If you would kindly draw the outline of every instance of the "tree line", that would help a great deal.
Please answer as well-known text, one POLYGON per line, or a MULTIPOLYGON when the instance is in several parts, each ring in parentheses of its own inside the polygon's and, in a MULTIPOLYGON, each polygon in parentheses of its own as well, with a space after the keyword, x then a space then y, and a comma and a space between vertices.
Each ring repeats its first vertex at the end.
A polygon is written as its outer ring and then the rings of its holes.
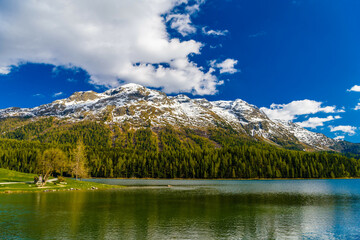
MULTIPOLYGON (((226 129, 213 129, 206 133, 187 129, 180 131, 170 127, 155 130, 146 128, 136 130, 126 129, 106 129, 94 125, 94 131, 90 131, 85 127, 78 126, 75 131, 65 133, 70 137, 68 142, 58 141, 62 136, 52 136, 56 141, 43 140, 39 141, 0 139, 0 167, 25 172, 35 173, 42 169, 38 159, 43 159, 49 149, 55 149, 63 153, 67 162, 68 166, 78 165, 93 177, 113 177, 164 178, 327 178, 360 177, 360 160, 335 153, 319 152, 307 152, 283 149, 269 144, 247 140, 226 129), (105 142, 94 143, 91 137, 91 133, 95 133, 95 139, 102 138, 105 142), (98 127, 105 135, 96 135, 98 127), (80 165, 78 159, 84 159, 80 165)), ((60 174, 58 171, 67 176, 74 175, 73 168, 57 168, 52 173, 60 174)))

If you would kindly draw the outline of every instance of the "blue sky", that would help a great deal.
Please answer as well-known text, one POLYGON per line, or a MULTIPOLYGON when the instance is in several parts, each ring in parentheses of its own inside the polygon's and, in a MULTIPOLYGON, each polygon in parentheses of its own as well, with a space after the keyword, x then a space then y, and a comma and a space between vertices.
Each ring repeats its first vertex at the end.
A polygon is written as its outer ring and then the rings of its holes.
POLYGON ((355 110, 360 100, 360 71, 360 2, 356 0, 301 0, 226 0, 172 0, 154 1, 150 0, 94 1, 90 3, 84 0, 64 6, 64 1, 41 1, 0 0, 0 108, 16 107, 32 107, 70 96, 73 92, 88 90, 102 91, 129 82, 134 82, 150 87, 162 89, 169 94, 185 93, 192 97, 204 97, 210 100, 233 100, 239 98, 259 107, 271 117, 294 121, 313 131, 321 132, 330 137, 337 137, 354 142, 360 142, 360 110, 355 110))

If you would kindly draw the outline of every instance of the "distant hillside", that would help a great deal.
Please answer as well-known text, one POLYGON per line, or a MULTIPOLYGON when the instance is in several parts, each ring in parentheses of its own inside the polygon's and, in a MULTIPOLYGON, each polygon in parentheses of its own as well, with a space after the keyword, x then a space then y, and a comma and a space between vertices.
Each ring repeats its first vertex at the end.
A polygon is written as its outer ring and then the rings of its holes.
POLYGON ((78 141, 83 141, 86 146, 87 163, 92 177, 141 177, 164 178, 327 178, 360 177, 360 164, 358 159, 359 145, 331 139, 321 134, 312 132, 300 127, 294 123, 271 120, 256 107, 241 100, 211 102, 204 99, 191 99, 183 95, 170 97, 161 92, 148 89, 138 85, 129 84, 122 87, 101 93, 89 92, 78 92, 68 98, 30 109, 9 108, 0 111, 0 167, 25 172, 33 173, 38 171, 37 160, 47 148, 60 148, 72 162, 72 153, 78 141), (346 157, 335 152, 345 152, 346 157))
MULTIPOLYGON (((86 121, 95 121, 103 123, 109 126, 121 126, 126 125, 130 128, 150 127, 156 129, 171 126, 178 129, 188 128, 205 132, 212 128, 231 129, 238 134, 246 138, 270 143, 287 148, 310 151, 339 150, 335 146, 338 142, 319 133, 315 133, 307 130, 294 123, 268 119, 267 115, 258 108, 240 99, 233 101, 209 101, 205 99, 191 99, 184 95, 168 96, 160 91, 152 90, 136 84, 129 84, 100 93, 92 92, 77 92, 68 98, 56 101, 52 103, 29 109, 11 108, 0 110, 0 118, 5 119, 17 117, 14 124, 7 121, 8 126, 12 124, 13 128, 1 127, 1 136, 20 139, 35 133, 35 138, 41 137, 36 134, 44 135, 43 130, 50 126, 43 117, 53 117, 63 125, 86 121), (32 132, 19 133, 23 130, 16 130, 14 127, 31 128, 37 121, 41 121, 46 125, 40 126, 32 132), (27 117, 30 121, 20 120, 27 117)), ((346 145, 345 141, 342 145, 346 145)))
POLYGON ((58 148, 65 152, 70 161, 78 139, 83 139, 86 145, 87 164, 92 177, 184 178, 327 178, 360 177, 360 161, 334 153, 287 150, 267 143, 244 138, 232 130, 216 128, 203 132, 191 129, 176 129, 170 126, 156 129, 146 128, 133 129, 119 128, 101 123, 83 121, 69 125, 62 125, 54 119, 42 119, 54 124, 46 130, 40 128, 35 124, 27 131, 42 132, 37 138, 32 134, 25 135, 21 127, 15 134, 8 137, 21 137, 25 140, 0 139, 0 167, 25 172, 38 172, 37 160, 45 149, 58 148))

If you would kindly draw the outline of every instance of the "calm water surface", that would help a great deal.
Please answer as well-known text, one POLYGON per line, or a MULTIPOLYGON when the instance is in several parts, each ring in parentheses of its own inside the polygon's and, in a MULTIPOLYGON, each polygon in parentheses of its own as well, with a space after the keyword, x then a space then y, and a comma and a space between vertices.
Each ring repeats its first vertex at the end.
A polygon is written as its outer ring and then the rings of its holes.
POLYGON ((12 194, 0 194, 0 239, 360 239, 360 180, 288 180, 270 181, 178 180, 107 180, 99 179, 95 181, 111 184, 128 185, 126 189, 98 191, 12 194))

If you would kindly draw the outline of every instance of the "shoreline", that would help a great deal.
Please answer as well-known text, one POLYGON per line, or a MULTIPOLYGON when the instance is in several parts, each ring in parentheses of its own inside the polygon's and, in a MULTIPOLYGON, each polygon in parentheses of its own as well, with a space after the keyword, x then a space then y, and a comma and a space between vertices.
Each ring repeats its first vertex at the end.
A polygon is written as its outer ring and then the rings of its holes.
POLYGON ((227 181, 232 180, 251 181, 249 180, 254 181, 259 180, 257 181, 270 180, 268 181, 275 180, 341 180, 360 179, 360 177, 356 177, 336 178, 208 178, 158 178, 107 178, 95 177, 93 178, 88 178, 83 180, 87 180, 96 179, 117 180, 197 180, 201 181, 208 180, 222 180, 227 181))
POLYGON ((62 192, 92 191, 121 189, 131 187, 127 185, 116 185, 94 182, 90 179, 109 180, 162 180, 166 181, 177 180, 203 181, 209 180, 224 181, 270 181, 293 180, 347 180, 360 179, 360 178, 352 178, 277 178, 273 179, 267 178, 238 179, 228 179, 224 178, 218 179, 212 179, 176 178, 171 179, 167 178, 98 178, 84 179, 81 181, 77 181, 69 178, 71 184, 69 186, 61 185, 47 185, 44 187, 37 187, 33 184, 22 183, 16 184, 16 188, 8 189, 0 189, 0 194, 10 194, 37 193, 62 192), (30 190, 28 187, 25 191, 26 186, 31 187, 30 190), (20 187, 20 190, 15 189, 20 187), (79 184, 75 186, 72 184, 79 184))
POLYGON ((116 185, 112 185, 106 184, 87 181, 78 181, 70 179, 67 179, 66 184, 52 184, 50 183, 42 187, 38 187, 36 184, 32 184, 21 182, 17 184, 1 185, 0 183, 0 194, 26 193, 45 193, 54 192, 85 191, 90 191, 107 190, 124 188, 126 186, 116 185))

